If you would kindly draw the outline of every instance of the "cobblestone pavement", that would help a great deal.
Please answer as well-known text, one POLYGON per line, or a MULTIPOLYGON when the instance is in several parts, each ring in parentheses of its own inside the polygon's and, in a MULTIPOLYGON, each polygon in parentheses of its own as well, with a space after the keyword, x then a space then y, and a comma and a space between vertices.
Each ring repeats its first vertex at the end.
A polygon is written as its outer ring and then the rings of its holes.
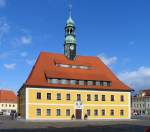
POLYGON ((37 132, 53 132, 53 131, 57 132, 61 131, 70 132, 70 131, 75 132, 92 132, 90 131, 97 132, 144 132, 145 129, 149 126, 150 126, 150 121, 142 120, 135 120, 117 121, 108 121, 104 120, 90 121, 61 121, 43 122, 35 121, 37 122, 30 121, 16 120, 1 120, 0 123, 0 132, 2 131, 15 132, 24 132, 29 131, 33 132, 34 129, 37 132))

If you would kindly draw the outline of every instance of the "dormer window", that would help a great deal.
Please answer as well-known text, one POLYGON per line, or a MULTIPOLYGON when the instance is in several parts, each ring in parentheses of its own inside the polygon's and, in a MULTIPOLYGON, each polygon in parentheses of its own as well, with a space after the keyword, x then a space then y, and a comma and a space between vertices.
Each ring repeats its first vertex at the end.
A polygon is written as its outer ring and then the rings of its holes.
POLYGON ((75 65, 63 64, 56 64, 56 66, 66 68, 80 69, 86 70, 93 69, 91 68, 93 67, 89 66, 75 65))
POLYGON ((84 85, 84 81, 82 80, 80 80, 79 83, 79 85, 84 85))
POLYGON ((92 86, 93 85, 93 81, 87 81, 87 85, 92 86))
POLYGON ((80 68, 78 66, 74 65, 72 65, 71 68, 80 68))
POLYGON ((71 65, 59 64, 60 67, 69 68, 70 66, 71 65))
POLYGON ((108 83, 107 82, 103 82, 103 86, 107 86, 108 83))
POLYGON ((50 83, 51 82, 53 84, 58 84, 59 82, 59 80, 57 79, 51 79, 50 83))
POLYGON ((100 86, 100 81, 96 81, 96 86, 100 86))
POLYGON ((51 84, 65 84, 76 85, 85 86, 83 85, 92 86, 106 86, 104 87, 108 86, 112 86, 112 82, 110 81, 98 81, 84 80, 79 80, 71 79, 73 80, 67 79, 48 79, 48 83, 51 84))
POLYGON ((70 80, 70 84, 72 85, 76 85, 77 81, 78 80, 70 80))
POLYGON ((80 66, 80 69, 91 69, 87 66, 80 66))
POLYGON ((61 79, 60 82, 62 84, 68 84, 68 80, 64 79, 61 79))

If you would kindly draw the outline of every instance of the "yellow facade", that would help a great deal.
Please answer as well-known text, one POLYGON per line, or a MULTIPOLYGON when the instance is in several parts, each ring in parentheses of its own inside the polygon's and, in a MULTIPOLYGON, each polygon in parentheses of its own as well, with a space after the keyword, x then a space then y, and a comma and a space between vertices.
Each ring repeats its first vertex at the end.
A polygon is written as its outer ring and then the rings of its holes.
POLYGON ((24 117, 29 120, 43 119, 46 120, 71 120, 73 113, 75 117, 74 120, 76 117, 76 109, 80 110, 81 118, 83 120, 87 114, 87 110, 90 110, 90 115, 86 118, 89 119, 130 119, 130 92, 111 91, 107 91, 87 90, 79 90, 59 89, 38 88, 27 88, 23 91, 27 94, 24 95, 26 96, 24 101, 26 106, 21 108, 20 109, 20 113, 22 117, 24 117), (61 99, 57 101, 57 93, 61 93, 61 99), (77 101, 77 94, 81 94, 81 101, 77 101), (49 101, 47 98, 47 93, 51 93, 51 98, 49 101), (37 93, 41 93, 41 99, 37 99, 37 93), (91 97, 91 101, 87 101, 87 97, 88 93, 91 97), (70 100, 67 100, 66 97, 67 94, 70 94, 70 100), (40 115, 37 115, 37 109, 40 109, 41 111, 40 115), (67 117, 66 113, 66 109, 70 111, 70 113, 67 117), (57 109, 60 109, 60 114, 58 117, 57 113, 57 109), (98 101, 95 101, 95 95, 98 95, 98 101), (105 95, 105 101, 102 101, 102 95, 105 95), (114 101, 111 101, 111 95, 114 95, 114 101), (50 109, 50 115, 47 115, 47 109, 50 109), (121 96, 125 97, 124 98, 124 102, 120 100, 121 96), (103 116, 102 114, 102 110, 106 112, 103 116), (113 113, 111 116, 111 110, 115 111, 114 112, 114 116, 113 113), (121 109, 123 112, 123 114, 121 114, 121 109), (96 115, 95 111, 97 111, 96 115))

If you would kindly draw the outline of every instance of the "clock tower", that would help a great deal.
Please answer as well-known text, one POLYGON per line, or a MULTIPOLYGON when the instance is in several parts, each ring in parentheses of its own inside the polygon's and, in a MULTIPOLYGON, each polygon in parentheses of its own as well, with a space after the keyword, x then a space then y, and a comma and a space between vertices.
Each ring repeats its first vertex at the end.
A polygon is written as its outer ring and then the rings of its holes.
POLYGON ((67 22, 65 29, 65 39, 64 50, 64 54, 68 59, 73 60, 75 59, 76 55, 76 45, 75 30, 75 24, 73 20, 72 21, 71 12, 71 5, 69 9, 70 14, 68 19, 67 22))

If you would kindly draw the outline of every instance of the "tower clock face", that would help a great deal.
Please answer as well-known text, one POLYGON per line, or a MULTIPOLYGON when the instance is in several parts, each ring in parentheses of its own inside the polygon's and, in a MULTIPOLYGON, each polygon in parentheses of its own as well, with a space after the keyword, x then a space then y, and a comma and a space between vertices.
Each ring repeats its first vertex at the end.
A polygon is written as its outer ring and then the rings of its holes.
POLYGON ((74 50, 74 46, 72 44, 70 47, 71 50, 74 50))

